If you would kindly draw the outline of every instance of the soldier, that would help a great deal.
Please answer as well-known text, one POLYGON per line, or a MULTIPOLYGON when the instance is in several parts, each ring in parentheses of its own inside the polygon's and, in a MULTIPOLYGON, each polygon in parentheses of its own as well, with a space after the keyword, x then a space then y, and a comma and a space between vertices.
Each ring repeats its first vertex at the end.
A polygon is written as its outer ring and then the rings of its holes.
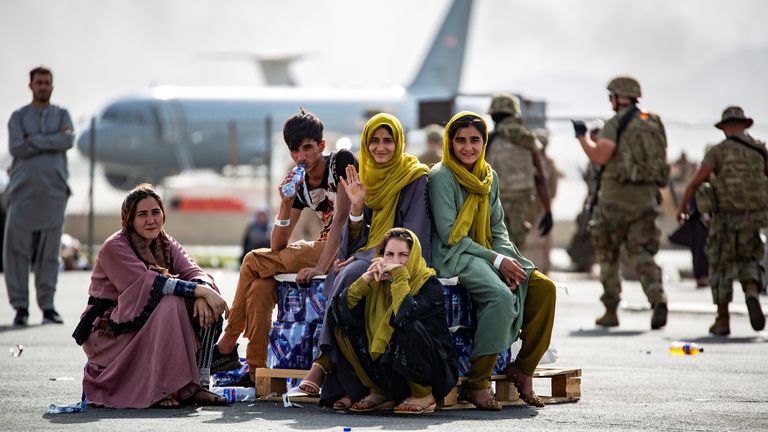
MULTIPOLYGON (((591 216, 593 199, 596 195, 596 167, 590 162, 582 173, 582 175, 587 187, 587 192, 581 212, 576 216, 576 229, 566 250, 571 260, 573 270, 579 272, 590 272, 596 260, 596 251, 588 227, 591 216)), ((596 142, 599 134, 604 124, 599 118, 587 123, 588 131, 591 140, 596 142)))
MULTIPOLYGON (((548 273, 551 267, 550 254, 553 243, 553 238, 552 233, 542 236, 529 232, 526 241, 526 254, 529 259, 535 262, 540 271, 548 273)), ((541 128, 531 130, 541 145, 539 149, 542 162, 547 181, 547 187, 550 201, 555 198, 559 179, 562 175, 553 159, 548 156, 546 151, 549 141, 549 134, 548 130, 541 128)), ((528 223, 534 223, 543 216, 545 210, 541 200, 534 196, 532 196, 533 201, 526 219, 528 223)))
POLYGON ((514 95, 502 94, 493 97, 488 113, 492 116, 494 124, 494 131, 489 137, 486 155, 487 161, 499 175, 500 196, 510 241, 522 251, 530 225, 526 220, 534 189, 544 209, 544 213, 538 226, 539 234, 546 237, 553 225, 546 177, 536 138, 525 125, 521 117, 519 101, 514 95))
POLYGON ((726 139, 708 150, 698 170, 685 191, 676 217, 681 224, 687 217, 688 205, 701 185, 708 180, 710 187, 702 188, 696 196, 701 211, 711 213, 707 250, 710 267, 709 281, 714 302, 717 306, 717 317, 708 331, 715 335, 730 335, 729 311, 728 307, 733 297, 732 281, 737 275, 744 291, 751 325, 757 332, 765 328, 765 317, 761 309, 758 293, 763 281, 763 268, 760 263, 764 253, 764 247, 759 230, 768 224, 768 164, 765 144, 753 138, 745 132, 753 124, 753 120, 745 116, 741 107, 731 106, 724 110, 721 121, 714 125, 724 132, 726 139))
POLYGON ((422 154, 418 156, 419 161, 429 166, 430 168, 442 160, 443 127, 433 124, 426 127, 424 131, 426 134, 426 149, 422 154))
POLYGON ((592 164, 603 167, 601 185, 590 223, 590 229, 596 247, 604 293, 601 298, 606 310, 605 314, 596 320, 597 325, 608 327, 618 326, 617 306, 620 300, 621 284, 619 270, 620 252, 623 245, 652 307, 651 328, 658 329, 667 324, 667 299, 662 286, 661 269, 653 259, 659 248, 660 231, 655 222, 659 213, 660 195, 659 188, 668 184, 669 170, 666 160, 666 136, 664 126, 658 116, 639 110, 636 105, 641 93, 640 85, 634 78, 622 76, 612 79, 607 87, 611 104, 616 115, 606 122, 596 142, 586 136, 586 125, 580 121, 574 121, 575 135, 592 164))

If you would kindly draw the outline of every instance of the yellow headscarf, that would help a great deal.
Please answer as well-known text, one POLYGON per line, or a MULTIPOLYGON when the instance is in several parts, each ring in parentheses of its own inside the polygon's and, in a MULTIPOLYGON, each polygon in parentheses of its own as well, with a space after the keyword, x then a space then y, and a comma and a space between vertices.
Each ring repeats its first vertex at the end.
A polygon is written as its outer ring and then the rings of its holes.
POLYGON ((360 249, 360 251, 368 250, 380 244, 387 230, 393 227, 396 207, 398 202, 400 191, 414 180, 429 173, 429 167, 419 162, 418 158, 404 152, 405 139, 402 126, 398 119, 390 114, 381 113, 372 117, 367 123, 361 135, 360 168, 360 178, 367 191, 365 203, 373 212, 370 231, 367 244, 360 249), (395 144, 395 150, 391 160, 383 164, 376 163, 370 151, 368 145, 373 134, 378 128, 387 125, 391 130, 395 144))
MULTIPOLYGON (((422 255, 421 247, 418 237, 411 231, 403 229, 408 232, 413 242, 408 260, 405 265, 409 275, 407 286, 404 284, 400 285, 392 280, 383 282, 372 281, 369 285, 372 289, 366 299, 365 307, 366 319, 366 328, 369 345, 369 351, 373 359, 378 358, 386 349, 394 330, 390 324, 390 318, 399 311, 400 306, 407 295, 416 296, 426 281, 436 274, 434 269, 428 267, 422 255)), ((405 240, 402 236, 393 238, 405 240)))
POLYGON ((485 161, 485 153, 487 146, 487 127, 484 137, 484 142, 482 152, 470 173, 453 154, 449 137, 449 131, 453 123, 464 116, 473 116, 485 123, 481 116, 475 113, 467 111, 462 111, 454 116, 445 127, 443 141, 443 154, 441 163, 449 168, 460 185, 466 189, 468 193, 451 232, 448 241, 449 245, 454 245, 467 235, 479 244, 487 248, 491 248, 492 237, 490 227, 490 212, 488 198, 493 181, 492 167, 485 161))

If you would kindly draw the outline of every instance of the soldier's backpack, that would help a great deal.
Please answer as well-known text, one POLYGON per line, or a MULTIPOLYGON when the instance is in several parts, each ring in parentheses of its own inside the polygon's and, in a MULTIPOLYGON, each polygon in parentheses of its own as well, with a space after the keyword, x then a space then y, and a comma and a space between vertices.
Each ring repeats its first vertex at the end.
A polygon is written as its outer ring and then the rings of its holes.
POLYGON ((728 136, 727 140, 740 145, 730 145, 724 148, 723 166, 717 176, 711 181, 714 192, 717 212, 730 213, 763 212, 768 211, 768 178, 764 175, 766 160, 765 148, 756 146, 736 136, 728 136))
POLYGON ((669 175, 669 168, 666 158, 666 139, 661 121, 657 115, 640 111, 635 109, 628 119, 626 126, 617 137, 616 159, 615 160, 616 168, 615 172, 616 180, 623 183, 655 184, 661 188, 668 183, 669 175))

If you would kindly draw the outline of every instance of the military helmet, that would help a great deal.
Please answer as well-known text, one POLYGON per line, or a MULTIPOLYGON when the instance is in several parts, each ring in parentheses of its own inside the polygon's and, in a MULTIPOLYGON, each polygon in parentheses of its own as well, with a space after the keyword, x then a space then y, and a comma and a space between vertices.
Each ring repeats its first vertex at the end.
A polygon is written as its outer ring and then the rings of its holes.
POLYGON ((716 127, 722 130, 723 129, 723 125, 729 122, 744 122, 747 128, 751 127, 753 123, 753 119, 746 116, 742 108, 738 106, 728 106, 723 112, 721 117, 721 121, 715 124, 715 128, 716 127))
POLYGON ((426 136, 427 141, 438 141, 442 142, 443 138, 443 128, 436 124, 431 124, 424 128, 426 136))
POLYGON ((614 78, 608 83, 607 88, 609 91, 615 94, 632 98, 637 98, 641 97, 641 88, 639 82, 634 78, 627 76, 619 76, 614 78))
POLYGON ((488 112, 488 114, 505 113, 514 116, 520 116, 521 112, 519 99, 515 96, 510 94, 497 94, 492 99, 488 112))

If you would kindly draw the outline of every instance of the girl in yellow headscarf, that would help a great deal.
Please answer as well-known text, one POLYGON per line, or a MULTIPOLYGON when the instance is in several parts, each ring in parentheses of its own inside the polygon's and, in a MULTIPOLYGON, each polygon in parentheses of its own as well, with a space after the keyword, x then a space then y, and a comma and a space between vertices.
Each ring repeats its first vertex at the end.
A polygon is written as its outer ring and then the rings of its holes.
MULTIPOLYGON (((384 112, 371 117, 361 134, 360 173, 348 165, 346 178, 342 180, 351 204, 349 219, 342 235, 338 257, 334 270, 330 272, 325 282, 326 295, 330 302, 338 292, 360 277, 370 266, 377 247, 388 230, 394 227, 403 227, 411 230, 424 245, 421 253, 429 266, 431 259, 431 222, 428 211, 427 190, 427 175, 430 170, 415 157, 405 152, 405 140, 402 126, 397 118, 384 112)), ((320 340, 322 356, 316 360, 307 376, 300 385, 301 390, 311 394, 318 394, 326 372, 340 357, 332 334, 324 330, 320 340)), ((351 399, 344 399, 336 405, 340 408, 351 403, 351 399)), ((334 383, 325 383, 326 387, 334 383)))
POLYGON ((343 290, 334 304, 326 325, 332 328, 340 349, 354 376, 342 381, 342 394, 358 394, 367 390, 368 394, 351 407, 352 412, 369 411, 392 408, 394 401, 403 401, 393 409, 395 413, 418 414, 435 411, 436 402, 448 394, 458 380, 458 372, 453 342, 447 327, 442 286, 436 278, 434 270, 428 267, 421 254, 421 245, 415 234, 405 228, 394 228, 385 232, 376 257, 360 278, 343 290))
POLYGON ((523 343, 516 360, 506 368, 506 373, 516 386, 523 400, 530 405, 544 406, 533 391, 532 376, 536 366, 549 345, 554 318, 555 304, 555 287, 553 282, 537 270, 532 262, 525 258, 509 240, 499 195, 497 174, 485 160, 485 152, 487 141, 487 125, 480 115, 469 112, 460 112, 453 117, 445 128, 442 161, 433 168, 429 176, 429 200, 435 228, 432 239, 433 261, 440 277, 448 278, 458 276, 460 282, 469 292, 477 312, 477 327, 475 331, 467 381, 464 385, 467 399, 482 410, 498 410, 502 407, 490 394, 490 377, 499 353, 507 349, 519 337, 523 343))

